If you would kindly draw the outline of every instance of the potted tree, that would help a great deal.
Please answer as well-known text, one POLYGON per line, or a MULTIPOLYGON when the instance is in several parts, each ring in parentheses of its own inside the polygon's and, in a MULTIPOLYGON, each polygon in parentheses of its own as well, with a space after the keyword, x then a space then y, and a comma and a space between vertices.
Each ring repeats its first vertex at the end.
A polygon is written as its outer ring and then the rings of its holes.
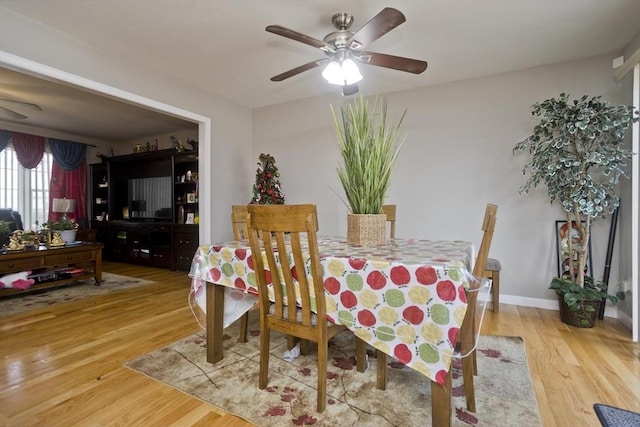
POLYGON ((543 182, 551 202, 558 201, 564 211, 569 229, 576 229, 578 236, 566 240, 570 264, 561 276, 553 279, 550 286, 558 296, 562 321, 574 326, 593 327, 599 305, 605 298, 616 304, 618 297, 609 294, 602 283, 584 274, 589 252, 590 227, 593 221, 601 219, 612 213, 619 206, 618 183, 621 176, 628 177, 627 160, 631 158, 631 152, 625 148, 623 139, 625 131, 637 118, 632 106, 613 106, 602 100, 600 96, 593 97, 583 96, 570 103, 568 94, 562 93, 558 96, 532 105, 532 115, 540 117, 540 121, 534 128, 532 134, 515 146, 514 152, 527 151, 532 159, 523 167, 523 174, 530 174, 529 178, 520 191, 521 196, 543 182))
POLYGON ((341 108, 341 115, 339 119, 331 105, 331 111, 337 131, 342 162, 337 169, 338 175, 345 193, 349 208, 347 237, 350 242, 363 245, 381 243, 385 241, 385 217, 382 208, 399 152, 404 141, 404 137, 398 134, 406 111, 391 125, 387 125, 387 112, 388 100, 378 97, 371 105, 362 95, 341 108))

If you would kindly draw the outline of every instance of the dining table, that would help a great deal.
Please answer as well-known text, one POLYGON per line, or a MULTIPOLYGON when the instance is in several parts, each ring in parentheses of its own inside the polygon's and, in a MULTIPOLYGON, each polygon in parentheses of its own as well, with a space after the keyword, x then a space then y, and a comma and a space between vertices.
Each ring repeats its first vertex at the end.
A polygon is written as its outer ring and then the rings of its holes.
MULTIPOLYGON (((323 281, 328 320, 334 323, 344 325, 362 340, 431 380, 433 425, 450 425, 451 365, 457 339, 467 308, 466 292, 476 281, 470 272, 475 261, 475 249, 473 243, 459 240, 431 240, 408 238, 387 239, 383 244, 361 246, 350 242, 342 237, 318 236, 318 246, 323 273, 323 281)), ((199 246, 194 255, 189 275, 192 279, 192 291, 206 315, 206 341, 207 361, 214 364, 223 358, 223 332, 225 327, 240 317, 256 303, 258 292, 253 257, 248 239, 199 246)))

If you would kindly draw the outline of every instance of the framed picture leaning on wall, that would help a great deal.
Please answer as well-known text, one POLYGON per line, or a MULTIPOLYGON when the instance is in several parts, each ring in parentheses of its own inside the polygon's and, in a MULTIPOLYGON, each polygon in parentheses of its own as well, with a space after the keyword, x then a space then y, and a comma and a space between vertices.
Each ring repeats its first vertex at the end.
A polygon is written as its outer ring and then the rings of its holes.
MULTIPOLYGON (((576 226, 575 222, 571 222, 571 227, 567 221, 559 220, 555 221, 557 258, 558 277, 565 277, 570 270, 572 264, 575 264, 574 268, 577 269, 578 255, 577 250, 578 246, 582 244, 578 230, 576 226), (569 255, 569 239, 572 239, 573 254, 569 255)), ((589 255, 585 265, 585 275, 592 277, 593 273, 591 253, 591 243, 590 239, 588 243, 589 251, 589 255)), ((581 222, 584 226, 584 221, 581 222)))

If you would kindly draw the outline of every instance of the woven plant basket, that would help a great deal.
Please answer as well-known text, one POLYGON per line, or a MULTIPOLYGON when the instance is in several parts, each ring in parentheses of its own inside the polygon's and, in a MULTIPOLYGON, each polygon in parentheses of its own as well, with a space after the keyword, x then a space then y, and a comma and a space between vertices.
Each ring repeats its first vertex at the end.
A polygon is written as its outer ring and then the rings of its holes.
POLYGON ((368 245, 383 244, 386 240, 386 214, 354 214, 348 213, 347 216, 348 221, 347 226, 347 241, 355 244, 364 246, 368 245))
POLYGON ((583 305, 592 305, 595 311, 587 311, 581 308, 575 311, 571 311, 561 295, 558 295, 558 298, 560 310, 560 318, 562 322, 571 326, 586 328, 593 328, 598 314, 601 301, 599 300, 593 300, 583 301, 583 305))

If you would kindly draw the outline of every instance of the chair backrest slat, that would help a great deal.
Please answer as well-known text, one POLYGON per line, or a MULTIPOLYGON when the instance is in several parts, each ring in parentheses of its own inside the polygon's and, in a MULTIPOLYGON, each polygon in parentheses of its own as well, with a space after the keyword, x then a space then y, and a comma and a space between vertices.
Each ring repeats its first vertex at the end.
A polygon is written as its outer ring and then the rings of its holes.
POLYGON ((248 239, 247 217, 248 213, 248 209, 246 205, 232 205, 231 219, 234 238, 234 240, 241 240, 248 239))
POLYGON ((396 205, 383 205, 382 208, 383 212, 386 216, 386 221, 390 223, 390 238, 395 238, 396 211, 396 205))
POLYGON ((483 221, 482 230, 484 231, 480 246, 474 266, 472 275, 479 279, 483 276, 490 249, 495 228, 497 211, 497 206, 494 204, 487 204, 483 221))

